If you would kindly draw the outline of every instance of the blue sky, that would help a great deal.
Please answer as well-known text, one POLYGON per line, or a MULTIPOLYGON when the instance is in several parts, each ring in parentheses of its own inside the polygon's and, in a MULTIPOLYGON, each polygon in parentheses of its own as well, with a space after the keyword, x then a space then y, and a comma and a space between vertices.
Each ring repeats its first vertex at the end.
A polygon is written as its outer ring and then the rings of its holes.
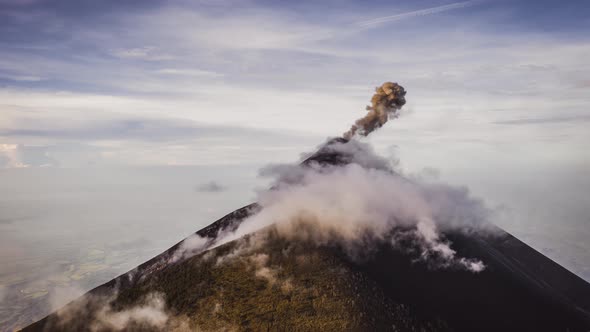
POLYGON ((590 36, 590 3, 583 1, 375 1, 158 1, 0 0, 0 167, 40 166, 83 167, 90 165, 167 165, 247 163, 291 160, 320 143, 325 137, 340 135, 362 113, 374 87, 387 80, 397 81, 408 89, 406 115, 371 138, 378 147, 399 146, 416 165, 436 164, 451 152, 497 160, 496 149, 526 154, 543 162, 589 163, 585 145, 589 140, 590 36), (436 154, 419 152, 438 144, 436 154), (546 156, 547 147, 552 148, 552 156, 546 156))

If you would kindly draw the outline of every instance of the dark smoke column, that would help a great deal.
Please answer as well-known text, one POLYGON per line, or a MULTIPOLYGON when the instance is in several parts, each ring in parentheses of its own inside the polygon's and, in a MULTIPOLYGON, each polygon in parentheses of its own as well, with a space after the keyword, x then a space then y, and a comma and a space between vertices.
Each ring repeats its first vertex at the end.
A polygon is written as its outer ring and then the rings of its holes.
POLYGON ((357 120, 350 130, 343 134, 345 139, 350 139, 356 134, 366 136, 386 123, 390 117, 397 117, 397 111, 406 103, 405 98, 406 91, 401 85, 391 82, 387 82, 376 88, 376 92, 371 99, 372 106, 368 106, 365 108, 369 111, 365 117, 357 120))

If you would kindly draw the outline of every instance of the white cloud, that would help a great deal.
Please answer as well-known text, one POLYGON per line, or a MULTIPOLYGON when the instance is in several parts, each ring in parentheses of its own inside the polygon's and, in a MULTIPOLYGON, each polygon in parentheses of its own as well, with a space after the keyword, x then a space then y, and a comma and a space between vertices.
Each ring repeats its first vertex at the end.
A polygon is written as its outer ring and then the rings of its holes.
POLYGON ((111 51, 111 54, 116 57, 124 59, 136 59, 154 61, 169 60, 173 60, 174 56, 163 54, 155 47, 151 46, 144 46, 146 47, 132 48, 128 48, 118 49, 111 51))
POLYGON ((194 234, 189 237, 183 240, 181 244, 178 249, 174 253, 174 255, 170 258, 169 263, 173 263, 179 260, 186 258, 191 257, 203 251, 210 242, 210 238, 202 237, 196 234, 194 234))
POLYGON ((114 290, 113 294, 103 295, 99 295, 88 293, 68 304, 56 311, 56 315, 49 320, 47 328, 54 329, 71 324, 75 326, 81 323, 79 320, 82 313, 86 314, 91 313, 90 317, 86 317, 86 321, 83 322, 85 327, 90 331, 101 331, 105 330, 119 331, 138 326, 154 328, 161 330, 173 327, 169 324, 177 324, 176 320, 171 321, 166 303, 164 294, 155 292, 149 293, 144 297, 136 302, 133 306, 128 306, 123 309, 113 307, 112 303, 119 295, 118 290, 114 290))
POLYGON ((100 331, 106 329, 117 331, 125 330, 131 323, 141 323, 151 327, 163 329, 168 321, 169 316, 166 312, 166 303, 163 295, 155 293, 151 293, 146 298, 143 304, 139 305, 120 311, 116 311, 109 306, 105 306, 99 310, 90 326, 92 331, 100 331))
POLYGON ((176 47, 183 45, 187 48, 208 48, 237 50, 242 49, 291 49, 311 40, 316 40, 332 30, 322 25, 305 22, 288 13, 260 8, 252 10, 236 11, 229 11, 222 14, 209 14, 199 11, 193 11, 182 8, 170 8, 161 11, 156 15, 151 14, 136 16, 133 24, 143 26, 145 33, 159 40, 173 40, 176 47))

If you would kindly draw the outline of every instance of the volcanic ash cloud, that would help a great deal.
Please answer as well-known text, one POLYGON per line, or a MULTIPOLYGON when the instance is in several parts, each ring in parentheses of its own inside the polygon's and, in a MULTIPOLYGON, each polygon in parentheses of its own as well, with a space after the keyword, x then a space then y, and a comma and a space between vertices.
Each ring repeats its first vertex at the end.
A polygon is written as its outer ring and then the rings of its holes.
POLYGON ((343 135, 345 139, 350 139, 357 134, 364 136, 366 136, 386 123, 390 117, 396 117, 398 113, 397 113, 406 102, 405 98, 406 92, 402 86, 396 83, 390 82, 384 82, 381 86, 376 88, 376 92, 373 96, 371 100, 372 105, 366 107, 368 113, 362 118, 357 120, 353 126, 343 135))

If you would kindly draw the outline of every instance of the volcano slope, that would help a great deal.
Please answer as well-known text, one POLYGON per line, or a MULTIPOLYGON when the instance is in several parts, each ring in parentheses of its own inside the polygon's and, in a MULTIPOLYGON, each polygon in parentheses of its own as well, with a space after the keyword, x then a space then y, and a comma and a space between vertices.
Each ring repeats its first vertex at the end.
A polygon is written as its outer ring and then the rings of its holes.
MULTIPOLYGON (((244 219, 260 210, 260 205, 252 204, 235 211, 197 232, 202 249, 189 255, 180 255, 190 237, 133 270, 93 290, 54 313, 27 327, 23 331, 187 331, 250 330, 343 331, 590 331, 590 285, 578 277, 509 234, 499 229, 493 232, 481 233, 448 232, 444 234, 461 257, 473 257, 485 262, 486 269, 477 273, 453 267, 433 268, 429 262, 417 259, 411 250, 403 250, 384 243, 371 247, 370 254, 353 256, 336 241, 319 244, 303 240, 285 239, 271 226, 218 246, 212 245, 219 234, 236 229, 244 219)), ((303 163, 338 165, 351 162, 350 155, 327 148, 332 144, 347 144, 347 140, 337 139, 330 142, 303 163)), ((299 232, 313 232, 312 226, 301 224, 299 232)))

